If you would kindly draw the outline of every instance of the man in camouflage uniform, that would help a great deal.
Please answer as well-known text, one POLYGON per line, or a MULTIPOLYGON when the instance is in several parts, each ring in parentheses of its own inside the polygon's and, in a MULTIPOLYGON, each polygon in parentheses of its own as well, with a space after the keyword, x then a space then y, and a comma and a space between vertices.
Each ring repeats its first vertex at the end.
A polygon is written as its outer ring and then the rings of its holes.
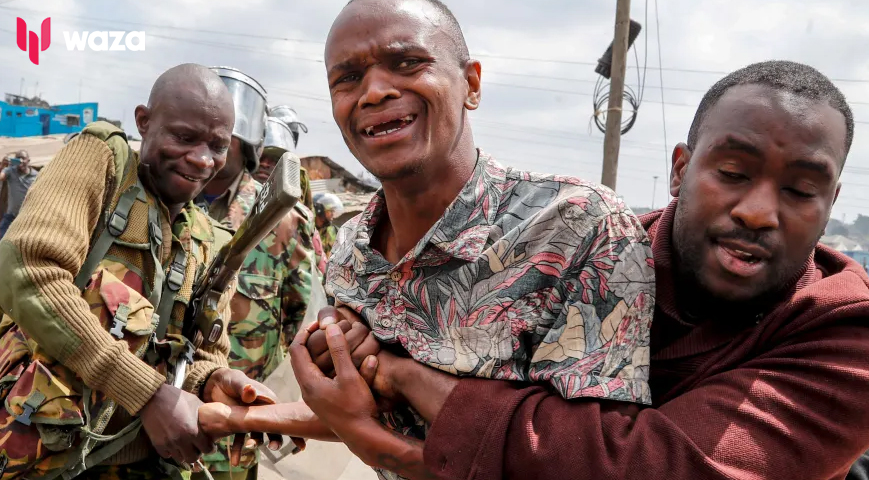
MULTIPOLYGON (((314 251, 314 214, 300 202, 281 222, 247 257, 240 272, 237 292, 232 301, 232 317, 228 328, 231 346, 229 367, 242 371, 253 380, 262 381, 280 364, 305 315, 312 282, 312 261, 317 262, 323 253, 314 251)), ((259 158, 250 158, 251 152, 262 152, 261 158, 279 158, 292 147, 285 139, 291 138, 289 128, 280 121, 269 117, 266 122, 267 135, 258 140, 248 133, 234 130, 224 175, 219 175, 206 188, 200 202, 206 203, 211 216, 229 230, 235 231, 247 215, 263 185, 250 174, 258 170, 259 158)), ((232 438, 222 440, 217 452, 204 457, 203 461, 215 479, 255 479, 257 475, 258 452, 253 448, 245 448, 238 467, 232 467, 227 453, 232 438)), ((240 72, 217 70, 229 84, 240 81, 262 95, 264 105, 266 93, 254 79, 240 72)), ((235 101, 236 115, 248 118, 259 118, 264 111, 261 105, 235 101)), ((193 474, 194 479, 206 479, 203 472, 193 474)))
MULTIPOLYGON (((95 122, 62 149, 33 186, 15 224, 0 243, 0 329, 0 399, 7 407, 0 410, 0 472, 4 479, 58 475, 83 479, 182 478, 178 465, 191 464, 213 448, 215 440, 199 428, 198 409, 205 402, 239 403, 251 385, 262 402, 274 396, 268 389, 226 366, 230 343, 225 333, 213 344, 202 344, 183 327, 194 283, 201 280, 204 267, 230 236, 190 202, 225 164, 234 115, 232 101, 225 86, 210 70, 197 65, 182 65, 165 72, 154 85, 147 105, 136 107, 136 123, 143 140, 140 154, 131 150, 122 131, 106 122, 95 122), (183 377, 174 378, 185 357, 192 361, 183 377)), ((216 308, 228 316, 232 285, 216 308)))
POLYGON ((323 245, 323 249, 327 258, 331 255, 331 251, 337 240, 338 232, 338 228, 333 224, 333 220, 343 214, 343 203, 336 195, 328 193, 320 193, 315 196, 314 200, 316 216, 316 227, 319 233, 323 245))
MULTIPOLYGON (((269 111, 269 117, 282 122, 289 128, 292 138, 287 138, 282 134, 279 135, 282 139, 280 143, 286 147, 286 151, 290 151, 295 152, 297 147, 301 132, 308 133, 308 129, 306 125, 301 122, 295 110, 286 105, 280 105, 271 108, 269 111), (292 147, 291 149, 288 140, 292 140, 292 147)), ((276 164, 280 157, 271 155, 264 154, 261 159, 259 168, 253 175, 254 179, 264 184, 271 174, 276 164)), ((308 209, 313 211, 314 207, 313 202, 313 195, 311 191, 310 178, 306 169, 300 168, 300 184, 302 192, 299 202, 304 204, 308 209)), ((277 132, 279 129, 276 127, 273 131, 277 132)))

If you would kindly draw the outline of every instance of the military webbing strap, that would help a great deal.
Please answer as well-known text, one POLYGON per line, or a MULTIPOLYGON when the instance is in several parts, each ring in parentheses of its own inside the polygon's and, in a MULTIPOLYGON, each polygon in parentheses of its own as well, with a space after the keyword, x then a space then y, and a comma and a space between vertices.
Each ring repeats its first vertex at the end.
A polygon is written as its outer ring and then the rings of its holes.
POLYGON ((158 314, 160 318, 160 322, 156 331, 157 339, 163 339, 165 337, 175 300, 175 295, 180 290, 184 283, 187 261, 187 256, 185 251, 179 245, 176 249, 174 258, 169 268, 169 271, 163 286, 162 297, 158 309, 158 314))
POLYGON ((158 213, 156 209, 149 209, 148 213, 149 237, 150 250, 154 266, 154 276, 153 289, 149 298, 149 302, 157 309, 162 296, 163 283, 165 278, 165 273, 162 264, 160 253, 160 249, 163 240, 162 235, 162 230, 158 213))
POLYGON ((110 216, 106 226, 94 244, 74 281, 76 286, 81 290, 85 289, 92 275, 115 241, 126 229, 128 223, 129 215, 133 205, 138 197, 144 197, 144 192, 139 182, 122 194, 115 209, 110 216))

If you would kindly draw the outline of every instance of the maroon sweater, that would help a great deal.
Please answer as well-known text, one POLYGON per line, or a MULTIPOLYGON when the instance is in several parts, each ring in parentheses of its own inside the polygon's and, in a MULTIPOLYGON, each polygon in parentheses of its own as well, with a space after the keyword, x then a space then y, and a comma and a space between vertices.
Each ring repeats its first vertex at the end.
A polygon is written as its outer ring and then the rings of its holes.
POLYGON ((764 316, 734 320, 732 325, 696 322, 694 327, 681 320, 675 302, 670 243, 675 201, 666 209, 641 218, 653 239, 657 281, 657 308, 652 331, 653 347, 650 384, 656 403, 646 410, 633 405, 598 401, 566 401, 545 387, 474 378, 462 379, 446 402, 426 439, 425 463, 444 478, 485 480, 508 479, 640 479, 645 480, 748 479, 816 480, 843 479, 853 461, 869 447, 869 276, 855 261, 819 245, 783 302, 764 316))

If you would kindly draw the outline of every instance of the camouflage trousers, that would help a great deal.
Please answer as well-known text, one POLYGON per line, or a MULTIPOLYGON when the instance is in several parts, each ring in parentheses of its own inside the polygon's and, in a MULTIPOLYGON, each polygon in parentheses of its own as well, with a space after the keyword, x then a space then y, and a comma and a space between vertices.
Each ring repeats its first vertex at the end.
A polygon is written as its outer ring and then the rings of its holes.
MULTIPOLYGON (((108 466, 95 466, 76 477, 76 480, 160 480, 169 478, 165 472, 160 468, 160 463, 158 459, 150 459, 128 465, 108 466)), ((182 470, 182 476, 186 479, 190 479, 191 473, 182 470)))
MULTIPOLYGON (((211 472, 212 477, 216 480, 256 480, 258 475, 258 470, 257 465, 254 465, 247 470, 237 471, 211 472)), ((201 472, 197 473, 193 473, 190 480, 208 480, 207 476, 204 473, 201 472)))

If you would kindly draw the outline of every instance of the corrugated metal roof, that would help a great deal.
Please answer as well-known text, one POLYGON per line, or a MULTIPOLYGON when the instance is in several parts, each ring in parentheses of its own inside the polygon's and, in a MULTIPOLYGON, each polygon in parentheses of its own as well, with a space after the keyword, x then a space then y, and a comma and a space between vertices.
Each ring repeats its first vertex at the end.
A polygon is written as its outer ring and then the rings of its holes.
POLYGON ((820 241, 822 243, 838 251, 847 251, 852 252, 859 251, 863 251, 864 249, 857 241, 841 235, 832 235, 828 236, 823 236, 820 241))

